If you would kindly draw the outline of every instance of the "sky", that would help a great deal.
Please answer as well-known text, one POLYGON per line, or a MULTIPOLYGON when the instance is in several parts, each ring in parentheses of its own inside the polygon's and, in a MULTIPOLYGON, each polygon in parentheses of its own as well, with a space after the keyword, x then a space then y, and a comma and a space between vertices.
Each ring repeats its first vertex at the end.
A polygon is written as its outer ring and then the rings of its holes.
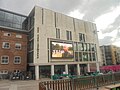
POLYGON ((95 23, 96 23, 97 27, 99 42, 100 45, 115 45, 120 47, 120 0, 0 0, 0 8, 8 10, 19 13, 24 15, 28 15, 32 9, 35 5, 45 8, 50 9, 54 11, 62 13, 72 17, 77 18, 83 20, 89 21, 95 23))

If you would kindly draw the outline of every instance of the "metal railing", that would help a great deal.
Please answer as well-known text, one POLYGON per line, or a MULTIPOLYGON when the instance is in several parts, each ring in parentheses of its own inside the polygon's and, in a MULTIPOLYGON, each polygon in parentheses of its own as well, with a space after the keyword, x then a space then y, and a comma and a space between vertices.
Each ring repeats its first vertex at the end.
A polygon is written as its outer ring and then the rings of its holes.
POLYGON ((93 76, 81 77, 73 79, 66 79, 58 80, 48 81, 40 82, 41 85, 43 85, 43 87, 39 86, 40 88, 40 90, 84 90, 92 88, 97 88, 97 89, 102 86, 113 84, 119 83, 120 81, 120 72, 118 73, 114 73, 102 75, 93 76))

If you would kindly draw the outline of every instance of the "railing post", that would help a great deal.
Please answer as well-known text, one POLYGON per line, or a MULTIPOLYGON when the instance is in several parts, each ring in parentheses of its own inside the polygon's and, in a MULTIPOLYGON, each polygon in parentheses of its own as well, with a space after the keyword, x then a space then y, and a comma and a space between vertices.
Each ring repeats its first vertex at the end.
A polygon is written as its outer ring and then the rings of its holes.
POLYGON ((112 78, 113 84, 115 84, 115 80, 114 73, 112 73, 112 78))
POLYGON ((71 79, 72 83, 71 82, 72 86, 72 90, 74 90, 74 79, 71 79))
POLYGON ((95 85, 97 90, 99 89, 98 86, 98 81, 96 76, 94 76, 95 85))

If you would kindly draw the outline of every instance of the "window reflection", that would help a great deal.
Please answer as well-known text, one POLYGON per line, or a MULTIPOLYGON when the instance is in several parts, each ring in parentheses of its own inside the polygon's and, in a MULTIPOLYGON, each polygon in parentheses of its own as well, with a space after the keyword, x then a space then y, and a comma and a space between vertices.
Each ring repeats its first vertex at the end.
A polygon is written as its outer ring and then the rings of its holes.
MULTIPOLYGON (((25 21, 26 17, 21 15, 15 14, 8 11, 0 10, 0 26, 5 26, 19 29, 22 29, 22 23, 25 21)), ((27 30, 26 27, 25 29, 27 30)))

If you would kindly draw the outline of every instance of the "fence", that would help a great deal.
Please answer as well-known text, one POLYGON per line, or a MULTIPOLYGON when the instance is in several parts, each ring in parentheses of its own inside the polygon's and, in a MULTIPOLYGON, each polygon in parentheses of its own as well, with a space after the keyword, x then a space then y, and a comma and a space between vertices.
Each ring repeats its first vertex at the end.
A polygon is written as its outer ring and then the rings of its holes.
POLYGON ((48 81, 40 82, 40 86, 39 84, 40 89, 38 90, 85 90, 91 88, 99 88, 99 87, 111 84, 115 84, 120 82, 120 73, 115 73, 113 74, 108 74, 95 76, 83 77, 72 79, 56 80, 52 81, 48 81))

